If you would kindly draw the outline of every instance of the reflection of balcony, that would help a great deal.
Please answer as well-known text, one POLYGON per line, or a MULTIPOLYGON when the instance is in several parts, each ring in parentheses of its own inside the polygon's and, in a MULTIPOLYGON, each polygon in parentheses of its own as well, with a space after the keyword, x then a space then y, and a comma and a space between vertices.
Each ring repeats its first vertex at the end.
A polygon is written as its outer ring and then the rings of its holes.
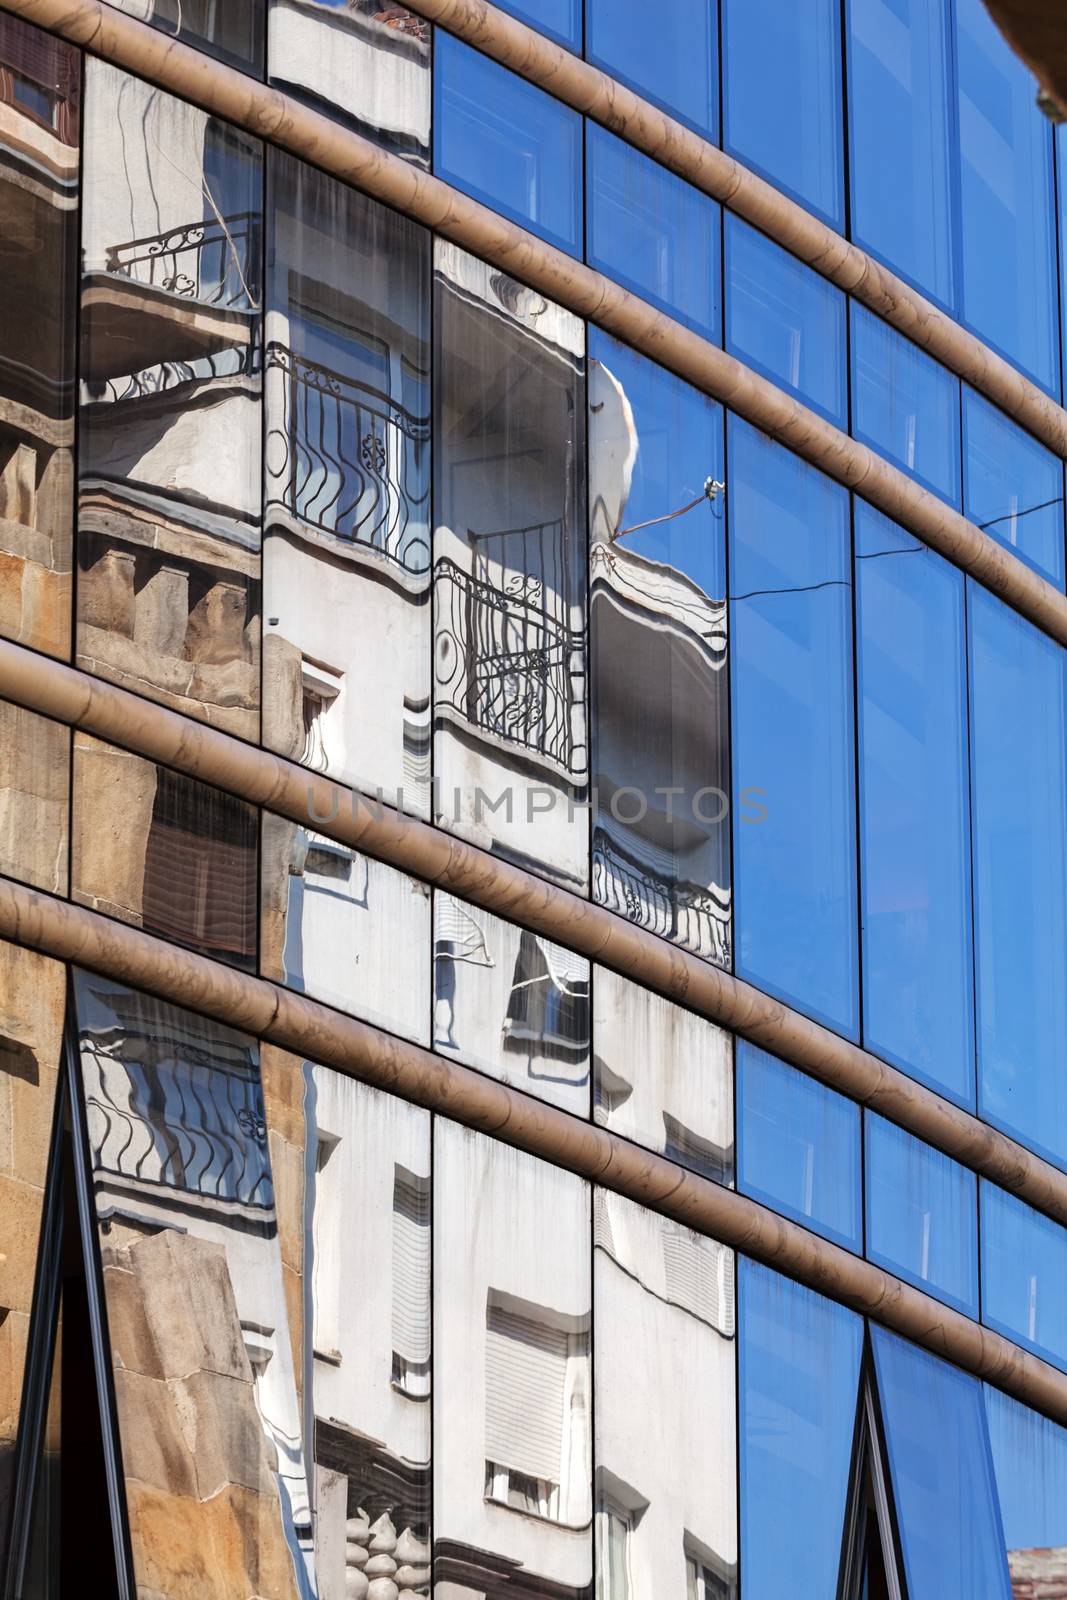
POLYGON ((143 1198, 169 1191, 214 1202, 212 1209, 272 1210, 273 1204, 263 1100, 256 1065, 223 1062, 216 1053, 184 1041, 178 1054, 160 1061, 155 1041, 130 1041, 124 1032, 115 1045, 90 1034, 83 1038, 82 1060, 93 1166, 98 1180, 120 1180, 143 1198))
MULTIPOLYGON (((449 708, 473 727, 505 744, 546 759, 573 774, 585 773, 585 748, 577 729, 584 683, 584 641, 582 632, 566 626, 567 602, 545 578, 533 572, 504 571, 504 589, 484 575, 466 572, 447 556, 435 568, 437 679, 437 709, 449 708)), ((516 531, 520 535, 541 535, 546 545, 561 543, 561 523, 556 522, 516 531)), ((484 574, 489 563, 479 562, 484 574)))
MULTIPOLYGON (((284 510, 296 522, 349 543, 378 552, 410 573, 425 573, 429 565, 429 418, 414 415, 387 395, 318 364, 272 340, 266 351, 267 370, 281 375, 280 416, 273 407, 267 447, 270 505, 284 510)), ((268 375, 269 395, 273 401, 279 393, 268 375)))
POLYGON ((640 926, 722 965, 728 965, 730 948, 730 891, 702 886, 654 873, 619 848, 600 827, 593 838, 593 898, 640 926))
POLYGON ((200 221, 108 248, 104 272, 89 272, 84 283, 83 306, 89 318, 85 378, 92 384, 169 363, 188 364, 235 349, 245 351, 252 345, 260 272, 261 230, 258 215, 243 213, 218 221, 200 221))

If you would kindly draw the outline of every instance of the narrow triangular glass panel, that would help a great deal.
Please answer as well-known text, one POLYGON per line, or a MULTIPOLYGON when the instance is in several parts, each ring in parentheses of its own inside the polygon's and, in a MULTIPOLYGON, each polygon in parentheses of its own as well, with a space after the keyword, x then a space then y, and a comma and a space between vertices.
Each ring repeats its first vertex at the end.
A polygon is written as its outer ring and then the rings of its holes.
POLYGON ((893 1513, 876 1399, 869 1375, 862 1379, 838 1594, 840 1600, 907 1600, 896 1548, 893 1513))

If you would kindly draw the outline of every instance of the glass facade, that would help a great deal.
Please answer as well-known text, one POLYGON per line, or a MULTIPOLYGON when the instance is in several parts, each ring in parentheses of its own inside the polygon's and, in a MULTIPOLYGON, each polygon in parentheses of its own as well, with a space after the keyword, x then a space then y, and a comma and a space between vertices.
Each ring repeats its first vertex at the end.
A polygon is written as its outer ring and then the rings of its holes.
POLYGON ((1048 1600, 1067 1589, 1067 911, 1064 461, 1050 446, 1061 379, 1056 144, 1029 81, 977 0, 668 0, 655 17, 631 0, 510 0, 500 8, 650 103, 642 121, 583 115, 487 35, 382 0, 120 3, 122 38, 246 76, 247 128, 176 95, 176 67, 131 72, 28 25, 0 4, 0 1592, 54 1600, 98 1570, 104 1592, 166 1600, 778 1600, 783 1594, 856 1600, 1048 1600), (1041 392, 1043 438, 995 404, 990 362, 960 376, 828 278, 784 213, 753 225, 682 175, 663 112, 852 242, 924 294, 1041 392), (955 564, 916 537, 920 489, 989 534, 1001 565, 955 564), (848 433, 876 458, 872 475, 805 459, 848 433), (1051 586, 1011 608, 1001 580, 1019 561, 1051 586), (604 279, 661 315, 627 326, 604 279), (895 522, 868 499, 888 476, 903 493, 895 522))

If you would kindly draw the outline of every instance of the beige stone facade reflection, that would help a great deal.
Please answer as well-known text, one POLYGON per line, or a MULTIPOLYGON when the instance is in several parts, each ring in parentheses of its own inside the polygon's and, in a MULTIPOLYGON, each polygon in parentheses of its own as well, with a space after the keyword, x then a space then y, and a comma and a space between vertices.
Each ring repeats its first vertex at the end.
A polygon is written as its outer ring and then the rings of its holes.
POLYGON ((71 738, 70 729, 7 702, 0 701, 0 871, 49 892, 65 895, 67 888, 71 738))

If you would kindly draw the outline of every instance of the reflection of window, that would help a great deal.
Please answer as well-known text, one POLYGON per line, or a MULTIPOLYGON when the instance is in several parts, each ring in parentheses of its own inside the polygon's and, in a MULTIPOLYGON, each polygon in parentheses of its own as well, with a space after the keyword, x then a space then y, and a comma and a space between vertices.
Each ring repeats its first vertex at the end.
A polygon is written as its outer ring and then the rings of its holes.
POLYGON ((256 946, 257 817, 254 807, 221 792, 160 767, 145 855, 141 926, 180 943, 244 967, 254 965, 256 946))
POLYGON ((598 1589, 598 1600, 630 1600, 631 1592, 629 1565, 629 1544, 632 1528, 631 1512, 607 1500, 598 1509, 596 1519, 596 1536, 599 1580, 598 1589))
POLYGON ((589 1044, 589 989, 588 962, 573 953, 524 931, 516 961, 505 1026, 505 1038, 511 1042, 531 1043, 559 1054, 585 1057, 589 1044))
POLYGON ((565 1468, 569 1362, 586 1356, 587 1334, 572 1334, 548 1320, 551 1314, 530 1306, 528 1311, 513 1310, 496 1300, 491 1290, 487 1307, 486 1358, 486 1496, 502 1503, 559 1521, 559 1491, 565 1468))
POLYGON ((723 1148, 693 1131, 667 1112, 663 1112, 664 1134, 664 1153, 667 1158, 696 1172, 715 1182, 724 1183, 728 1181, 730 1173, 730 1162, 728 1154, 723 1148))
POLYGON ((394 1168, 393 1210, 392 1381, 396 1388, 411 1398, 426 1398, 430 1392, 430 1181, 396 1164, 394 1168))
POLYGON ((699 1559, 687 1555, 686 1560, 687 1581, 686 1600, 728 1600, 730 1589, 726 1579, 716 1573, 699 1559))
POLYGON ((342 1239, 337 1225, 342 1212, 345 1176, 336 1155, 340 1139, 320 1126, 316 1131, 316 1169, 313 1217, 313 1350, 316 1358, 335 1363, 340 1361, 341 1325, 340 1288, 342 1277, 340 1266, 342 1239))
POLYGON ((667 1299, 727 1336, 734 1333, 734 1293, 732 1252, 713 1240, 705 1238, 664 1219, 663 1226, 663 1250, 667 1299))
POLYGON ((321 773, 328 770, 330 757, 328 730, 332 721, 328 715, 336 702, 340 691, 340 675, 305 658, 301 664, 301 684, 305 742, 301 763, 321 773))

